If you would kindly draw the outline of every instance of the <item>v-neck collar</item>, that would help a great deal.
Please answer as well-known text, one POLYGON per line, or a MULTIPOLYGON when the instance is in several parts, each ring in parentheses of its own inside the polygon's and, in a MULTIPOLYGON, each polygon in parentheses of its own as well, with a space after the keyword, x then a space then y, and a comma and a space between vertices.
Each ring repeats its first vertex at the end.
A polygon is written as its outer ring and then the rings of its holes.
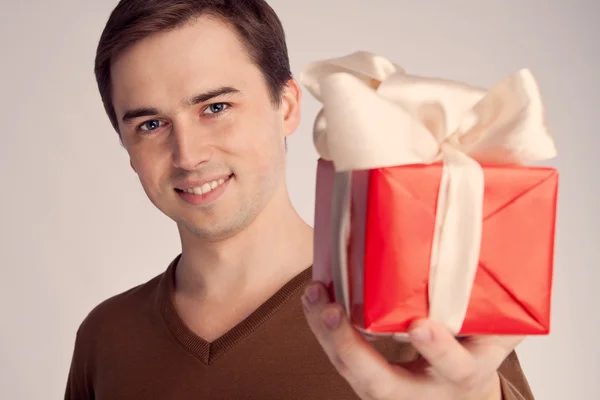
POLYGON ((246 318, 230 330, 212 342, 208 342, 197 335, 186 325, 177 312, 174 301, 175 281, 175 270, 181 255, 179 255, 171 263, 161 278, 158 294, 158 305, 168 328, 177 341, 188 351, 194 355, 205 364, 209 365, 249 335, 272 316, 278 309, 300 289, 311 280, 312 268, 307 268, 288 282, 263 304, 246 318))

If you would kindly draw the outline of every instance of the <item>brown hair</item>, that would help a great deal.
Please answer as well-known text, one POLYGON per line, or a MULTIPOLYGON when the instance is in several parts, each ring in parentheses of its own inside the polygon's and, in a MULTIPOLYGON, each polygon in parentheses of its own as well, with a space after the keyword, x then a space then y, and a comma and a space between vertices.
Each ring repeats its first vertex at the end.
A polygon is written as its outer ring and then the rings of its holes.
POLYGON ((261 70, 274 104, 279 104, 282 90, 292 76, 283 27, 274 10, 263 0, 121 0, 111 14, 103 31, 97 49, 94 71, 102 100, 107 114, 114 128, 118 132, 118 123, 111 96, 111 62, 120 52, 139 41, 153 34, 168 31, 182 26, 200 15, 210 15, 218 18, 229 24, 234 28, 247 49, 249 56, 261 70))

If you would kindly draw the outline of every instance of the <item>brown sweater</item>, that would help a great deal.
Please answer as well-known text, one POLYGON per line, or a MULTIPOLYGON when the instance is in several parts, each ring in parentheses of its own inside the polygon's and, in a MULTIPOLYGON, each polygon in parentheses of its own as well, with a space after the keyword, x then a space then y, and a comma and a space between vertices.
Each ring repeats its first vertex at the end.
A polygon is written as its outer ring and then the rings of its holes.
MULTIPOLYGON (((65 400, 147 400, 151 399, 204 400, 215 399, 305 400, 309 399, 346 400, 359 398, 333 368, 305 322, 300 299, 304 286, 311 280, 311 270, 308 269, 290 281, 249 317, 216 341, 208 343, 191 332, 177 314, 172 301, 176 259, 165 272, 144 284, 104 301, 89 314, 78 330, 65 396, 65 400)), ((517 358, 513 352, 500 369, 505 400, 533 399, 517 358)), ((404 344, 382 341, 374 344, 390 361, 400 362, 412 360, 416 355, 413 349, 404 344)))

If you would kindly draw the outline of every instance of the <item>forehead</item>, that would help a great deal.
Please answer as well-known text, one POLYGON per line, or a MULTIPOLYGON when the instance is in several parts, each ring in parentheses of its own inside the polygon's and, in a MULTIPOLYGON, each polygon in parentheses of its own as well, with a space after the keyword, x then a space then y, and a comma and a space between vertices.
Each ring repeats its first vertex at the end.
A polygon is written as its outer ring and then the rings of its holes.
POLYGON ((202 16, 180 28, 171 31, 159 33, 149 37, 128 48, 113 61, 111 72, 113 102, 118 114, 125 107, 153 106, 170 107, 169 102, 179 102, 197 93, 225 86, 232 86, 242 90, 251 83, 261 80, 260 72, 249 57, 245 48, 233 28, 221 21, 209 16, 202 16))

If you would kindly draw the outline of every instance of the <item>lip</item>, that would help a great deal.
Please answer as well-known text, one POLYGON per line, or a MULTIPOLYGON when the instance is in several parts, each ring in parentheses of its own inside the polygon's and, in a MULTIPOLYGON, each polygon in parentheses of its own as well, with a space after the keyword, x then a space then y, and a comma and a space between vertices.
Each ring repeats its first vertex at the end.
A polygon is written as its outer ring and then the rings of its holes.
POLYGON ((205 183, 220 179, 225 179, 225 182, 209 192, 205 194, 198 194, 188 193, 179 188, 175 191, 182 200, 191 205, 196 206, 206 205, 217 200, 218 198, 222 196, 226 189, 235 175, 231 174, 220 178, 213 178, 209 180, 199 181, 190 181, 185 183, 185 185, 181 185, 182 188, 187 188, 196 187, 205 183))
POLYGON ((193 180, 185 181, 175 187, 175 189, 180 190, 184 190, 196 187, 199 187, 206 183, 209 183, 213 181, 217 181, 221 179, 227 180, 233 176, 233 174, 224 174, 226 175, 221 175, 200 180, 193 180))

